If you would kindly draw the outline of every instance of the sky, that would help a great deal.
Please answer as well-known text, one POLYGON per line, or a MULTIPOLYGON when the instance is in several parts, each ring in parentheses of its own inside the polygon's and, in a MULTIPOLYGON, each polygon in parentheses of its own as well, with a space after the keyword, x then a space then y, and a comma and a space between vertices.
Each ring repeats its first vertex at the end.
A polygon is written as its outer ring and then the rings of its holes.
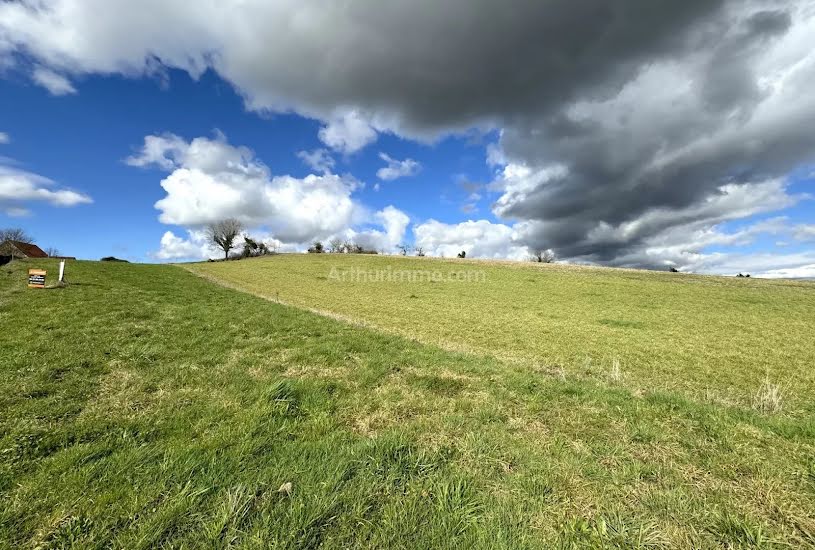
POLYGON ((218 256, 205 239, 206 224, 229 217, 239 218, 249 234, 285 251, 305 251, 314 241, 347 240, 390 254, 406 243, 434 256, 526 259, 537 250, 552 250, 560 261, 732 275, 740 272, 769 277, 815 277, 815 0, 674 0, 422 1, 343 2, 242 0, 192 3, 182 0, 14 0, 0 3, 0 227, 23 227, 42 247, 56 247, 62 254, 91 259, 110 255, 141 262, 186 261, 218 256))

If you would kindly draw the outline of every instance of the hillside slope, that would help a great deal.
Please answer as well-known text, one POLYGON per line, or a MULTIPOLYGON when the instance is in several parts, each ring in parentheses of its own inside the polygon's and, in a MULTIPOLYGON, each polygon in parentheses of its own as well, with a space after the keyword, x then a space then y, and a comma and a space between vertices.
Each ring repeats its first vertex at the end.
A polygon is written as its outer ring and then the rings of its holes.
POLYGON ((25 269, 56 264, 46 262, 16 262, 0 269, 0 335, 0 548, 186 547, 531 548, 571 547, 646 548, 815 546, 815 422, 804 411, 767 413, 682 398, 674 393, 637 391, 609 380, 561 375, 490 357, 449 351, 320 316, 214 285, 177 267, 70 262, 66 289, 26 290, 25 269))
POLYGON ((611 376, 633 391, 678 391, 695 399, 750 406, 765 381, 785 389, 787 412, 815 413, 815 294, 815 284, 807 282, 727 278, 641 271, 505 262, 324 254, 320 255, 285 255, 237 262, 190 264, 184 267, 236 288, 273 299, 338 315, 346 319, 443 347, 515 361, 529 368, 603 379, 611 376))

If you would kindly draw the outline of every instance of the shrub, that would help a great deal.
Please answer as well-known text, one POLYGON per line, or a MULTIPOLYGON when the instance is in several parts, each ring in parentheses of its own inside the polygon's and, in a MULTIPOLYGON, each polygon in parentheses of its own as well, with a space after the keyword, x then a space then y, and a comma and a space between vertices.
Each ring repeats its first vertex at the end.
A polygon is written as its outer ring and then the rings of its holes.
POLYGON ((261 241, 253 239, 248 235, 244 235, 244 243, 243 250, 241 254, 242 258, 251 257, 255 257, 267 255, 274 253, 267 244, 261 241))

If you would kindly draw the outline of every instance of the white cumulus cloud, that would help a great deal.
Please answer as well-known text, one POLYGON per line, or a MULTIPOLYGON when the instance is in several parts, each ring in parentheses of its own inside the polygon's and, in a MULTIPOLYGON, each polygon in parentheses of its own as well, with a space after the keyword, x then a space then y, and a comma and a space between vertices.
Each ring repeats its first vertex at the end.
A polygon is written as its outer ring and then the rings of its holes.
POLYGON ((169 134, 160 136, 147 136, 141 151, 125 161, 134 166, 156 166, 170 172, 160 183, 167 195, 156 203, 162 223, 184 226, 201 226, 224 218, 235 217, 250 226, 267 225, 277 237, 286 242, 300 242, 334 233, 354 223, 361 211, 350 196, 359 184, 355 179, 332 174, 310 175, 300 179, 285 175, 273 177, 269 170, 248 148, 231 146, 223 135, 216 135, 214 139, 199 137, 188 142, 176 135, 169 134))
POLYGON ((299 151, 297 155, 307 166, 316 172, 321 173, 330 173, 333 169, 335 165, 335 161, 327 149, 316 149, 311 151, 299 151))
POLYGON ((403 177, 413 176, 418 173, 421 167, 420 163, 410 158, 399 160, 392 157, 385 153, 380 153, 379 157, 386 162, 386 166, 381 168, 376 172, 379 179, 388 181, 403 177))
POLYGON ((297 178, 287 175, 273 175, 268 167, 248 148, 230 145, 223 134, 218 133, 212 138, 198 137, 188 141, 174 134, 146 136, 141 149, 124 162, 139 167, 156 167, 169 173, 159 183, 167 194, 155 204, 161 222, 187 228, 190 236, 186 239, 168 231, 162 239, 161 248, 156 254, 157 259, 204 257, 209 249, 199 232, 205 225, 229 217, 238 218, 254 236, 265 235, 280 247, 293 250, 302 249, 315 240, 328 240, 334 236, 357 237, 366 244, 383 250, 390 249, 401 238, 410 219, 392 206, 372 214, 351 196, 362 184, 351 176, 339 176, 326 169, 323 173, 297 178), (377 229, 357 230, 358 226, 382 226, 382 230, 377 229))
POLYGON ((328 120, 327 124, 320 129, 318 135, 321 141, 334 150, 347 154, 355 153, 377 139, 377 130, 357 110, 349 110, 332 115, 328 120))
POLYGON ((413 227, 416 247, 422 247, 427 255, 453 257, 462 251, 466 252, 467 257, 500 259, 504 258, 520 260, 528 258, 530 252, 524 241, 524 226, 515 227, 504 224, 493 223, 486 220, 468 221, 456 224, 446 224, 432 219, 413 227))
POLYGON ((376 250, 388 254, 394 252, 397 246, 405 241, 405 235, 410 219, 405 213, 393 206, 388 206, 374 214, 373 221, 384 229, 369 229, 361 231, 350 230, 345 234, 345 238, 370 250, 376 250))
POLYGON ((25 205, 31 202, 41 202, 60 207, 69 207, 93 202, 89 196, 73 190, 57 188, 56 183, 48 178, 13 167, 0 165, 0 210, 11 216, 21 216, 29 213, 25 205))
POLYGON ((212 249, 203 233, 190 231, 187 239, 177 236, 171 231, 166 231, 163 235, 160 241, 160 249, 152 255, 155 259, 164 260, 178 260, 182 259, 193 260, 206 258, 210 256, 212 249))
POLYGON ((58 96, 72 94, 77 92, 69 80, 64 76, 44 67, 36 67, 32 74, 33 81, 45 88, 53 95, 58 96))

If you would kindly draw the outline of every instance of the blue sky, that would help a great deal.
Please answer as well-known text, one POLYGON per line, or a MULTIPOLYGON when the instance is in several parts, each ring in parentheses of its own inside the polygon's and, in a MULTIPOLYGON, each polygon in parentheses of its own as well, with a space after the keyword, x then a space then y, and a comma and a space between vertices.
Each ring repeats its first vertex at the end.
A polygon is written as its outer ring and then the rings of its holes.
POLYGON ((693 4, 668 2, 645 20, 638 0, 577 10, 571 2, 519 3, 510 9, 458 0, 417 10, 411 2, 387 0, 374 9, 360 0, 341 3, 245 0, 194 6, 180 0, 150 0, 143 6, 124 0, 20 0, 0 5, 0 227, 21 226, 42 245, 88 260, 113 255, 135 261, 186 261, 218 256, 203 236, 207 224, 230 216, 240 219, 246 231, 284 251, 303 251, 315 240, 345 239, 389 254, 408 243, 433 256, 526 259, 535 251, 552 249, 560 261, 732 275, 741 271, 767 277, 815 277, 815 100, 815 15, 808 0, 794 0, 772 7, 732 0, 693 4))
MULTIPOLYGON (((303 177, 312 172, 296 153, 326 147, 318 138, 319 121, 292 114, 259 114, 246 111, 242 98, 211 70, 194 81, 186 72, 174 70, 161 79, 91 76, 74 83, 77 93, 56 96, 18 76, 0 80, 0 104, 15 108, 4 109, 1 131, 8 135, 9 142, 0 146, 3 156, 14 160, 14 166, 53 179, 57 184, 91 196, 93 203, 61 208, 41 201, 25 202, 30 214, 19 216, 0 215, 2 226, 21 226, 44 246, 55 246, 64 253, 90 259, 111 255, 137 261, 157 261, 152 255, 158 248, 161 236, 167 229, 183 233, 183 228, 160 223, 154 204, 165 195, 159 184, 164 175, 160 170, 129 167, 124 160, 138 150, 146 135, 172 133, 187 139, 223 132, 231 144, 249 147, 275 173, 303 177)), ((448 137, 426 145, 385 133, 372 145, 352 154, 335 154, 337 172, 349 172, 366 184, 354 196, 374 211, 395 203, 415 221, 434 218, 455 223, 476 215, 493 219, 486 199, 478 201, 478 210, 463 213, 469 194, 459 182, 487 182, 492 176, 485 160, 485 146, 493 136, 448 137), (386 164, 378 155, 383 152, 399 159, 413 158, 422 164, 417 174, 392 181, 380 181, 375 173, 386 164)))

